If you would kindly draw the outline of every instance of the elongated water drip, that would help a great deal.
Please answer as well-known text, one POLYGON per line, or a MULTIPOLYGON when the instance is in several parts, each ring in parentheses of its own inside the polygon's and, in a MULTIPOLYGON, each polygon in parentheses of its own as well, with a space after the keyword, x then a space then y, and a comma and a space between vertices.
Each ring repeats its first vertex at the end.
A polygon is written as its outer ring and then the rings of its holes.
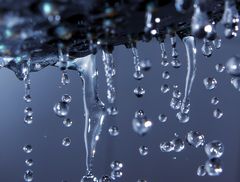
POLYGON ((183 38, 183 41, 186 49, 187 57, 187 72, 185 84, 185 88, 184 97, 182 101, 181 109, 181 113, 188 113, 190 108, 189 98, 192 86, 195 78, 196 70, 196 54, 197 50, 195 46, 195 41, 193 36, 187 36, 183 38))
POLYGON ((136 80, 141 80, 144 76, 141 70, 141 65, 139 57, 138 49, 136 47, 132 47, 132 51, 134 60, 134 65, 135 71, 133 75, 136 80))
POLYGON ((68 55, 63 55, 62 48, 59 46, 58 48, 59 60, 60 65, 59 66, 62 71, 62 75, 61 80, 62 85, 65 85, 70 83, 70 80, 67 73, 67 60, 66 56, 68 55))
POLYGON ((92 162, 96 152, 96 145, 98 140, 99 140, 102 128, 106 114, 104 103, 98 98, 97 81, 98 73, 96 67, 96 56, 94 55, 89 55, 87 56, 82 58, 78 58, 74 60, 74 64, 79 73, 83 83, 83 100, 84 104, 85 126, 84 137, 86 152, 86 162, 87 174, 91 174, 92 170, 92 162))

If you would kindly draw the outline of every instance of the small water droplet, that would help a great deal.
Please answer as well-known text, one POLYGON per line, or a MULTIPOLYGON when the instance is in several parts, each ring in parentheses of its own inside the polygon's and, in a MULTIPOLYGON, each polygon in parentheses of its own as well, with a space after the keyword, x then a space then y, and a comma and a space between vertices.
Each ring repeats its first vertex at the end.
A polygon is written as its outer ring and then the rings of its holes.
POLYGON ((116 126, 111 126, 108 131, 111 136, 118 136, 119 134, 119 128, 116 126))
POLYGON ((32 100, 31 95, 29 94, 25 95, 24 94, 23 100, 24 98, 25 102, 30 103, 32 100))
POLYGON ((219 101, 218 97, 212 97, 211 102, 211 104, 216 105, 220 102, 219 101))
POLYGON ((163 84, 161 87, 161 92, 165 94, 166 93, 170 91, 170 87, 166 84, 163 84))
POLYGON ((139 86, 134 89, 134 94, 138 97, 142 97, 145 93, 145 92, 144 88, 143 88, 139 86))
POLYGON ((170 152, 174 150, 174 144, 171 142, 164 142, 160 143, 160 150, 163 152, 170 152))
POLYGON ((223 115, 223 113, 220 109, 216 108, 218 109, 214 109, 213 114, 213 115, 216 119, 220 119, 223 115))
POLYGON ((162 78, 165 79, 169 79, 170 77, 170 73, 168 71, 164 71, 162 74, 162 78))
POLYGON ((110 166, 112 169, 113 170, 121 170, 123 167, 123 163, 119 161, 113 161, 110 165, 110 166))
POLYGON ((152 121, 148 120, 144 113, 141 110, 137 112, 137 115, 135 112, 135 116, 132 121, 132 125, 133 129, 137 134, 141 135, 145 135, 152 127, 152 121))
POLYGON ((221 38, 219 37, 217 37, 213 42, 214 47, 217 49, 221 48, 222 42, 221 38))
POLYGON ((197 175, 200 176, 205 176, 206 174, 205 166, 203 165, 202 165, 198 167, 197 171, 197 175))
POLYGON ((25 159, 25 164, 30 167, 33 165, 33 160, 31 159, 27 159, 26 161, 25 159))
POLYGON ((69 109, 69 104, 66 102, 61 102, 63 101, 56 103, 53 109, 56 115, 60 116, 58 117, 63 117, 67 116, 69 109))
POLYGON ((111 178, 114 180, 118 178, 121 178, 123 174, 122 171, 118 170, 113 170, 111 173, 111 178))
POLYGON ((172 149, 176 152, 181 152, 185 147, 184 141, 182 139, 178 138, 175 139, 170 142, 173 143, 174 149, 172 149))
POLYGON ((208 77, 204 79, 203 82, 204 85, 207 90, 211 90, 215 88, 217 84, 217 80, 215 78, 211 77, 208 77))
POLYGON ((71 139, 69 137, 65 137, 62 141, 62 145, 66 147, 70 146, 71 142, 71 139))
POLYGON ((27 124, 32 124, 33 120, 33 117, 28 115, 27 114, 24 118, 24 122, 27 124))
POLYGON ((107 176, 102 176, 99 180, 99 182, 111 182, 111 180, 112 182, 111 177, 107 176))
POLYGON ((148 147, 146 146, 140 146, 139 148, 139 152, 142 156, 146 156, 148 153, 148 147))
POLYGON ((216 64, 215 67, 216 71, 220 73, 224 71, 225 70, 225 66, 224 65, 219 63, 220 64, 216 64))
POLYGON ((107 108, 107 111, 109 115, 114 116, 118 114, 118 110, 117 107, 112 106, 112 107, 107 108))
POLYGON ((209 159, 205 164, 205 170, 206 170, 208 175, 211 176, 218 176, 223 172, 222 163, 221 165, 221 160, 218 158, 211 158, 213 159, 209 159))
POLYGON ((179 59, 175 58, 173 59, 172 59, 171 63, 172 67, 176 68, 180 68, 181 66, 181 61, 180 63, 179 59))
POLYGON ((65 72, 62 73, 61 81, 62 85, 66 85, 70 83, 70 80, 67 73, 65 72))
POLYGON ((26 145, 23 147, 23 151, 27 153, 31 153, 33 149, 31 145, 26 145))
POLYGON ((231 83, 235 89, 238 89, 236 90, 240 91, 240 78, 238 77, 234 77, 232 78, 231 79, 231 83))
POLYGON ((72 126, 72 122, 73 123, 71 119, 67 118, 66 117, 63 121, 64 126, 68 127, 72 126))
POLYGON ((72 97, 70 95, 66 94, 64 94, 61 99, 63 103, 64 102, 69 103, 72 101, 72 97))
POLYGON ((82 177, 81 182, 98 182, 97 178, 92 175, 93 174, 89 174, 87 175, 82 177))
POLYGON ((203 45, 201 49, 204 56, 209 57, 212 55, 213 51, 213 49, 211 45, 209 40, 205 39, 204 38, 204 42, 203 45))
POLYGON ((160 122, 166 122, 167 120, 167 116, 164 114, 159 114, 158 118, 160 122))
POLYGON ((142 72, 138 71, 136 71, 135 73, 134 71, 133 77, 137 80, 142 80, 140 79, 144 78, 144 76, 142 72))
POLYGON ((190 131, 189 133, 188 131, 187 137, 187 141, 188 143, 196 148, 197 148, 204 145, 205 139, 204 140, 204 135, 200 133, 197 131, 190 131))
POLYGON ((26 107, 24 111, 24 113, 28 116, 32 116, 33 114, 32 108, 30 107, 26 107))
POLYGON ((190 119, 188 114, 186 113, 178 112, 176 115, 176 116, 180 123, 187 123, 189 120, 190 119))
POLYGON ((222 142, 217 140, 213 140, 215 141, 210 142, 205 145, 205 152, 209 158, 219 158, 223 155, 224 151, 224 146, 222 142))
POLYGON ((172 94, 174 98, 180 98, 181 96, 181 92, 178 90, 173 90, 173 93, 172 94))
POLYGON ((180 99, 178 98, 173 97, 170 102, 170 107, 175 110, 176 110, 180 109, 181 105, 181 103, 182 103, 180 99))
POLYGON ((33 181, 33 171, 31 170, 26 170, 24 174, 24 178, 25 182, 29 182, 33 181))

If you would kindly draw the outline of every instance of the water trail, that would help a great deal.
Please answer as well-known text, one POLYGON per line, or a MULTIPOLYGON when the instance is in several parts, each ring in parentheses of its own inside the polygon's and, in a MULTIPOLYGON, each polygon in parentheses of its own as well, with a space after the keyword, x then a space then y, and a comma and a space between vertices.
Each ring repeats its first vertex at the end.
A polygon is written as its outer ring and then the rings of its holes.
POLYGON ((186 113, 186 111, 188 112, 190 108, 189 97, 193 83, 195 78, 196 70, 196 54, 197 50, 195 45, 195 41, 193 36, 187 36, 183 38, 183 41, 186 49, 187 55, 187 72, 185 86, 184 99, 183 97, 181 108, 181 113, 186 113))
POLYGON ((63 54, 62 49, 59 44, 58 48, 59 60, 60 66, 59 66, 62 71, 62 75, 61 80, 62 85, 66 85, 70 83, 70 81, 69 77, 67 73, 67 54, 65 57, 63 54))
POLYGON ((86 152, 86 163, 87 173, 89 176, 92 172, 92 162, 96 152, 96 146, 97 142, 99 139, 103 124, 106 114, 106 110, 104 105, 102 101, 98 98, 97 81, 98 73, 96 67, 96 56, 94 55, 88 55, 88 56, 80 58, 75 59, 74 64, 79 73, 83 83, 83 100, 84 104, 85 126, 84 137, 86 152))
POLYGON ((132 49, 132 50, 134 61, 135 73, 134 71, 133 77, 137 80, 141 80, 144 76, 141 70, 141 65, 139 57, 138 49, 137 48, 133 46, 132 49))

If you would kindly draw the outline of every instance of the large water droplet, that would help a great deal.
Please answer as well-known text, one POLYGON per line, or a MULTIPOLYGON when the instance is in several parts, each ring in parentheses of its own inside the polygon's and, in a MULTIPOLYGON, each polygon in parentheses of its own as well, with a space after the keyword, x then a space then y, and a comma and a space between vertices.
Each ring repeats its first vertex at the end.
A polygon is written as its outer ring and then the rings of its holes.
POLYGON ((205 168, 209 176, 218 176, 223 172, 222 163, 221 165, 221 160, 218 158, 211 158, 213 159, 209 159, 205 164, 205 168))
POLYGON ((204 135, 200 133, 197 131, 190 131, 189 133, 188 131, 187 137, 187 141, 188 143, 196 148, 197 148, 204 145, 205 139, 204 140, 204 135))
POLYGON ((203 82, 204 85, 206 89, 211 90, 215 88, 217 84, 217 80, 215 78, 211 77, 208 77, 204 79, 203 82))
POLYGON ((181 152, 185 147, 184 141, 182 139, 178 138, 175 139, 171 141, 173 143, 174 147, 174 151, 177 152, 181 152))
POLYGON ((224 152, 224 146, 222 142, 217 140, 213 140, 215 141, 210 142, 205 145, 205 151, 208 157, 211 158, 218 158, 222 156, 224 152))
POLYGON ((56 115, 60 116, 58 117, 63 117, 67 116, 69 109, 69 104, 66 102, 61 102, 63 101, 56 103, 53 109, 56 115))
POLYGON ((25 182, 29 182, 33 181, 33 171, 31 170, 26 170, 24 174, 24 178, 25 182))

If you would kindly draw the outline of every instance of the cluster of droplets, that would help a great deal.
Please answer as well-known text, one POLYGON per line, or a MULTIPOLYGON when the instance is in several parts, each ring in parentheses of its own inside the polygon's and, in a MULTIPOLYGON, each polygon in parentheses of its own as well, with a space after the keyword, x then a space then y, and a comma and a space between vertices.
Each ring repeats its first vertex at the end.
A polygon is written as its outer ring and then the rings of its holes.
POLYGON ((171 151, 177 152, 181 152, 183 149, 184 151, 185 145, 184 141, 180 138, 176 138, 170 141, 160 143, 160 150, 163 152, 173 152, 171 151))

